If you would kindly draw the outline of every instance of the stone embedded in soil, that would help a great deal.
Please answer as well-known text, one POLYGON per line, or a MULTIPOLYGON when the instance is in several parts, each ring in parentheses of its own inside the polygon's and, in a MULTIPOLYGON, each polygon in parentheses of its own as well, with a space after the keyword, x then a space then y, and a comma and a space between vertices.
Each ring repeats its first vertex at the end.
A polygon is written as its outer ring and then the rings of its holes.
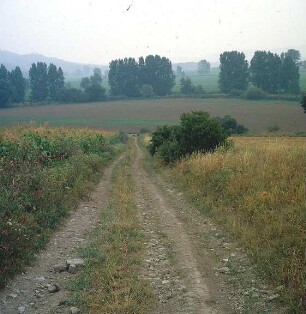
POLYGON ((24 313, 25 311, 25 306, 19 306, 18 309, 18 313, 24 313))
POLYGON ((70 309, 70 313, 72 314, 76 314, 81 312, 80 311, 77 307, 71 307, 70 309))
POLYGON ((169 284, 171 282, 168 280, 164 280, 163 279, 162 284, 169 284))
POLYGON ((77 267, 76 266, 72 264, 72 265, 69 266, 68 271, 68 272, 72 274, 76 274, 77 270, 77 267))
POLYGON ((65 271, 69 270, 68 269, 68 265, 66 264, 58 264, 53 266, 53 271, 59 273, 65 271))
POLYGON ((222 267, 218 269, 219 272, 224 274, 228 274, 230 271, 229 267, 225 267, 227 266, 223 267, 222 267))
POLYGON ((50 284, 49 286, 48 284, 48 292, 53 293, 58 292, 60 289, 58 285, 54 284, 50 284))
POLYGON ((275 294, 268 297, 269 302, 270 301, 272 301, 278 298, 280 296, 277 294, 275 294))
POLYGON ((66 260, 66 264, 68 268, 68 272, 72 274, 75 274, 78 270, 79 268, 84 267, 85 262, 84 259, 80 258, 76 258, 72 259, 66 260))
POLYGON ((85 262, 84 259, 80 258, 73 258, 75 259, 70 259, 66 261, 66 265, 69 267, 71 265, 75 265, 77 268, 80 267, 84 266, 85 262))

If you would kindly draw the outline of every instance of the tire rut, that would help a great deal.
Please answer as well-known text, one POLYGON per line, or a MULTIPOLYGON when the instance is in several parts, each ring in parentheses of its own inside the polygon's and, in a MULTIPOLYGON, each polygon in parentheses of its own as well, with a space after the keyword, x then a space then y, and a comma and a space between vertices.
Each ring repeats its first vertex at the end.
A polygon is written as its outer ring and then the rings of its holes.
POLYGON ((137 152, 137 156, 134 161, 133 170, 137 187, 137 203, 142 215, 142 227, 148 239, 147 248, 147 254, 145 262, 145 269, 143 277, 150 281, 158 300, 156 307, 152 312, 159 313, 223 313, 214 307, 215 300, 212 296, 207 285, 205 275, 200 272, 191 239, 188 235, 183 224, 177 217, 170 200, 166 198, 160 192, 155 182, 145 170, 143 164, 143 154, 135 137, 135 144, 137 152), (169 256, 169 250, 173 250, 175 257, 173 262, 169 256), (169 241, 171 244, 169 248, 169 241))

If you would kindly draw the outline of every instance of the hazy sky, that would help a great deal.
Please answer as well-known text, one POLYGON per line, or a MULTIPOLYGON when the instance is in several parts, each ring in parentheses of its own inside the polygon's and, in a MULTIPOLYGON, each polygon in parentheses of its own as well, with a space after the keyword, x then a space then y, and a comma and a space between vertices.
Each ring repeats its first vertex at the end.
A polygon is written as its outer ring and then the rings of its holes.
POLYGON ((306 60, 306 0, 180 0, 34 0, 0 0, 0 49, 23 54, 34 52, 75 62, 106 64, 113 59, 129 56, 137 58, 142 55, 157 54, 169 57, 173 62, 196 61, 204 58, 215 62, 221 52, 228 50, 244 51, 249 58, 255 50, 270 50, 278 53, 289 48, 299 49, 306 60))

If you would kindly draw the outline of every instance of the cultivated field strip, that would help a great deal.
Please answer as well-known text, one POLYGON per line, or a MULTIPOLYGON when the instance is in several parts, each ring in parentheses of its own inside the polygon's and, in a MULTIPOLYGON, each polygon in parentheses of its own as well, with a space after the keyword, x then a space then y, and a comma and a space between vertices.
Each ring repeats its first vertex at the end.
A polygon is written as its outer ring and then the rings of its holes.
POLYGON ((213 116, 221 116, 230 115, 249 129, 251 134, 259 134, 267 133, 269 128, 278 127, 277 134, 293 134, 299 132, 306 133, 306 116, 298 102, 281 100, 261 100, 253 101, 241 99, 207 99, 185 98, 167 98, 165 99, 152 99, 109 101, 93 103, 75 104, 60 104, 28 107, 12 108, 2 109, 0 113, 0 125, 13 125, 26 123, 30 121, 35 121, 39 123, 47 123, 53 126, 63 126, 86 127, 115 130, 121 130, 127 132, 138 132, 140 129, 145 128, 152 130, 157 126, 177 124, 181 113, 201 110, 209 113, 213 116))

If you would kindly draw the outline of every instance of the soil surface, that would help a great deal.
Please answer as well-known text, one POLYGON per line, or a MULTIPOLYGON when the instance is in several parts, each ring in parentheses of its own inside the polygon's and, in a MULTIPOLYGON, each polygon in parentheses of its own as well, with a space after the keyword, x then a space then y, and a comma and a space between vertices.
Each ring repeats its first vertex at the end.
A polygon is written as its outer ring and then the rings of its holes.
MULTIPOLYGON (((195 313, 286 313, 286 310, 278 305, 279 294, 256 277, 251 264, 243 251, 215 226, 212 221, 197 211, 171 183, 157 174, 152 167, 139 143, 138 137, 134 136, 132 140, 137 152, 132 167, 134 180, 136 184, 135 196, 144 237, 146 250, 140 276, 149 282, 157 299, 149 313, 184 313, 188 314, 195 313)), ((80 257, 78 250, 88 244, 90 232, 98 226, 101 213, 110 200, 111 174, 120 158, 113 165, 105 170, 101 181, 88 200, 80 205, 54 234, 46 247, 39 255, 36 262, 22 274, 16 277, 0 293, 0 313, 79 313, 71 302, 71 294, 69 290, 69 281, 78 270, 73 267, 67 271, 66 260, 80 257)))
MULTIPOLYGON (((143 277, 148 279, 151 283, 154 291, 158 298, 158 306, 152 312, 157 313, 224 313, 216 303, 216 299, 222 296, 217 296, 214 282, 210 280, 206 273, 201 272, 195 252, 195 248, 192 244, 193 240, 188 234, 184 225, 177 216, 170 199, 160 192, 153 178, 145 170, 143 166, 143 154, 135 138, 135 144, 137 147, 137 157, 133 165, 135 180, 137 184, 137 202, 142 214, 142 220, 143 230, 147 236, 147 255, 143 277)), ((201 263, 209 263, 203 259, 201 263)))

